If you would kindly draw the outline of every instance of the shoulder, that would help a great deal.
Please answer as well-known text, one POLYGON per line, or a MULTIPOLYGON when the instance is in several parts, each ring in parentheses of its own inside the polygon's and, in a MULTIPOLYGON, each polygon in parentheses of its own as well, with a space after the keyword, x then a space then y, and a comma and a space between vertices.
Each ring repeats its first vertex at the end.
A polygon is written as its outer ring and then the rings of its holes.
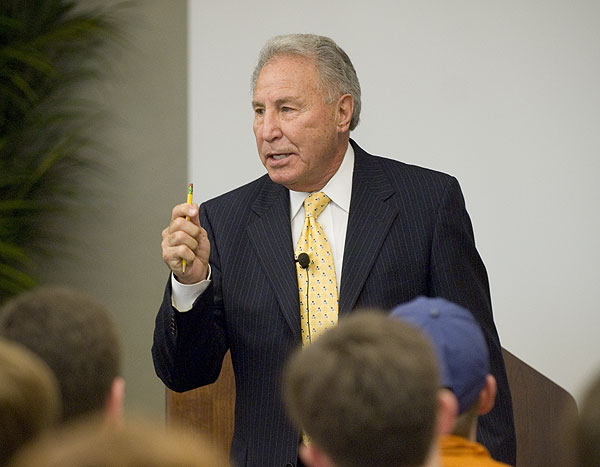
POLYGON ((257 218, 270 211, 285 212, 289 218, 289 192, 284 186, 274 183, 266 174, 261 177, 249 183, 207 201, 200 205, 200 211, 201 223, 209 222, 214 228, 218 225, 225 229, 242 228, 257 218))
POLYGON ((202 207, 210 211, 228 211, 234 208, 247 207, 251 205, 265 187, 274 184, 266 174, 246 184, 236 188, 230 191, 208 200, 202 203, 202 207))
POLYGON ((441 194, 450 188, 459 188, 458 180, 451 175, 432 169, 406 163, 396 159, 367 153, 353 141, 352 143, 355 153, 355 173, 359 179, 372 180, 376 183, 389 183, 396 192, 409 192, 418 193, 427 192, 431 194, 437 193, 441 194))

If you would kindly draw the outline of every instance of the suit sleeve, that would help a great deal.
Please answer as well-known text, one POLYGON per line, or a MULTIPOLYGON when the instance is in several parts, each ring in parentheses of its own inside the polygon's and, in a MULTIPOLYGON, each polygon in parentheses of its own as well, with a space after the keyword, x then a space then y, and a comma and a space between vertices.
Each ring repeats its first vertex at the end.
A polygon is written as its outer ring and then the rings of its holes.
POLYGON ((221 295, 221 274, 217 247, 205 207, 200 206, 200 223, 207 231, 211 246, 210 262, 212 273, 212 281, 208 288, 196 299, 191 310, 181 313, 171 306, 171 284, 168 280, 155 323, 152 357, 156 373, 166 386, 175 391, 181 392, 212 383, 218 378, 221 369, 223 358, 229 347, 224 326, 224 312, 221 295))
POLYGON ((493 318, 488 278, 485 267, 476 249, 472 225, 465 207, 464 199, 457 180, 451 176, 444 192, 439 208, 432 242, 429 281, 430 295, 443 297, 461 305, 472 312, 482 328, 489 348, 491 371, 497 380, 498 392, 493 410, 479 420, 478 438, 490 451, 494 458, 514 466, 516 459, 516 445, 511 396, 502 355, 500 342, 493 318))

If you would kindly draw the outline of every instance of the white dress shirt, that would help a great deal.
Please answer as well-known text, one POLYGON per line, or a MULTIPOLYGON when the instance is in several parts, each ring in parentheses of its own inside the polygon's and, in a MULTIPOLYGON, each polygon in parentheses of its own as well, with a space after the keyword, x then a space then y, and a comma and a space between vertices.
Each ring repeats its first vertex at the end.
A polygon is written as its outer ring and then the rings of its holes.
MULTIPOLYGON (((318 220, 331 246, 339 294, 341 283, 341 276, 344 250, 352 188, 352 181, 354 165, 354 152, 352 146, 348 144, 344 158, 339 168, 326 185, 320 192, 324 192, 332 200, 319 216, 318 220)), ((197 297, 204 292, 210 283, 211 272, 209 268, 208 279, 194 284, 183 284, 176 280, 175 275, 171 275, 172 292, 171 301, 174 308, 181 312, 189 311, 197 297)), ((292 237, 294 241, 294 249, 301 234, 305 217, 303 202, 310 193, 290 191, 290 213, 292 237)))

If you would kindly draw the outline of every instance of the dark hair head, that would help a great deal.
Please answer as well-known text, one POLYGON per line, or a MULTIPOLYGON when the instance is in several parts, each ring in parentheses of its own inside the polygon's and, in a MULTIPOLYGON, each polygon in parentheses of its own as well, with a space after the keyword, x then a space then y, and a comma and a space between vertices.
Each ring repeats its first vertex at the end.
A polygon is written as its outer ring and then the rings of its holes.
POLYGON ((0 310, 0 336, 22 344, 40 357, 53 370, 60 387, 63 404, 63 419, 69 419, 79 415, 104 409, 113 381, 120 373, 120 348, 116 328, 104 307, 87 296, 67 288, 59 287, 43 287, 23 294, 7 302, 0 310))
POLYGON ((381 312, 357 312, 341 320, 337 326, 328 330, 311 345, 294 353, 286 366, 284 374, 284 395, 291 418, 340 467, 376 466, 381 467, 417 466, 423 464, 433 445, 439 385, 438 369, 433 350, 424 335, 411 325, 390 318, 381 312))

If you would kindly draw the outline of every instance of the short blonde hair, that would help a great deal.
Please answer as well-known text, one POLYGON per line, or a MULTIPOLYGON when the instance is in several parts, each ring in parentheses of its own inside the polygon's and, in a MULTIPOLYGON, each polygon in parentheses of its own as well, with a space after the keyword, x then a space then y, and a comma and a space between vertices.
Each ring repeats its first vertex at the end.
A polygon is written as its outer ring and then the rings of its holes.
POLYGON ((122 426, 108 425, 101 417, 95 416, 91 418, 84 418, 63 427, 35 443, 31 444, 18 455, 11 467, 177 467, 229 467, 228 463, 220 451, 202 435, 194 435, 180 428, 164 428, 156 422, 141 419, 127 422, 122 426))
POLYGON ((5 465, 21 446, 33 439, 57 422, 60 415, 60 396, 58 386, 53 374, 43 361, 23 346, 0 338, 0 465, 5 465))

